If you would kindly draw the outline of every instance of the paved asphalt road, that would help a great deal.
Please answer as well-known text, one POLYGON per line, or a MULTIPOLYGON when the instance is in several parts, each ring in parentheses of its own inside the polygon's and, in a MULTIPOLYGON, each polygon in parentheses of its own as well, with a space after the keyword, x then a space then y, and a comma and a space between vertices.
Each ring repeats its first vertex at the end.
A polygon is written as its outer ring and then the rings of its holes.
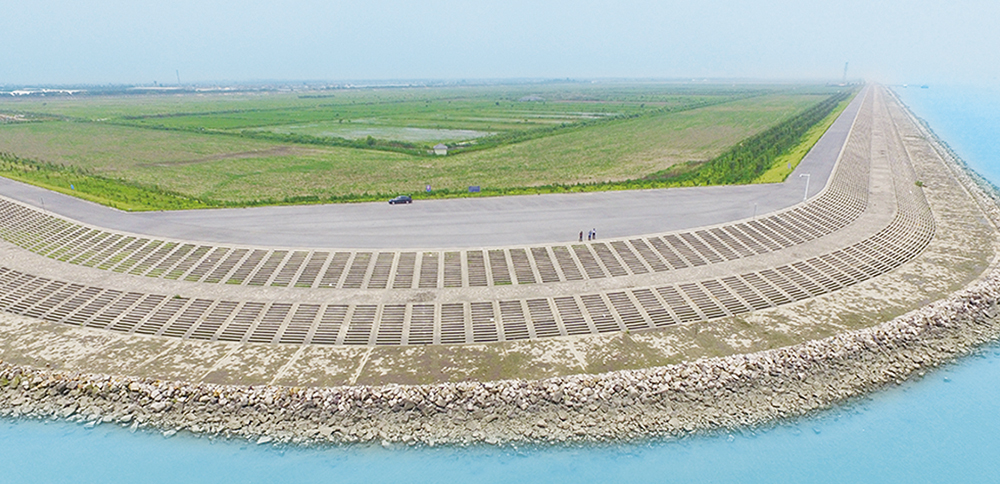
POLYGON ((200 241, 265 246, 325 248, 451 248, 552 243, 576 241, 580 231, 596 230, 599 238, 621 237, 662 232, 728 222, 757 215, 785 208, 802 201, 806 182, 799 174, 810 173, 809 196, 813 196, 823 189, 849 132, 864 95, 859 95, 825 134, 790 177, 782 184, 680 188, 673 189, 419 201, 406 205, 391 206, 384 202, 374 203, 271 207, 167 212, 126 213, 0 177, 0 194, 94 225, 136 233, 200 241))

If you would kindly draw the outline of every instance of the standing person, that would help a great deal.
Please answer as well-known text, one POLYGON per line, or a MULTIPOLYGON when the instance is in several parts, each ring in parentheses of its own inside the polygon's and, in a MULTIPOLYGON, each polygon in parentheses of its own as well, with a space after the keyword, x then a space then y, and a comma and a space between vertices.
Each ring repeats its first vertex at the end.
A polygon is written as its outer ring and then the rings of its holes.
POLYGON ((592 235, 592 239, 595 240, 596 240, 596 228, 595 228, 591 230, 592 235))
POLYGON ((581 241, 582 243, 583 237, 583 231, 580 231, 579 236, 579 241, 581 241))

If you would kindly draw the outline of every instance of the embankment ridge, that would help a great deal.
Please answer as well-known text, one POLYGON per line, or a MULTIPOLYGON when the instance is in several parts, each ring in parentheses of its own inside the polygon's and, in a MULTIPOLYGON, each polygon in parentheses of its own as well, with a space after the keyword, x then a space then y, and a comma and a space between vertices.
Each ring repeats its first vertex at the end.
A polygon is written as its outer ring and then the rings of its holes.
MULTIPOLYGON (((104 424, 159 431, 168 436, 181 432, 218 437, 246 439, 259 443, 340 444, 344 443, 423 444, 602 442, 676 436, 722 429, 751 428, 816 412, 924 374, 926 370, 968 354, 1000 337, 1000 272, 994 264, 985 275, 958 292, 883 323, 777 349, 723 357, 699 359, 669 366, 532 380, 512 380, 411 385, 353 386, 306 388, 189 383, 58 371, 6 363, 0 365, 0 416, 23 418, 67 419, 89 426, 104 424)), ((923 134, 995 225, 999 211, 989 185, 978 179, 925 128, 923 134)))

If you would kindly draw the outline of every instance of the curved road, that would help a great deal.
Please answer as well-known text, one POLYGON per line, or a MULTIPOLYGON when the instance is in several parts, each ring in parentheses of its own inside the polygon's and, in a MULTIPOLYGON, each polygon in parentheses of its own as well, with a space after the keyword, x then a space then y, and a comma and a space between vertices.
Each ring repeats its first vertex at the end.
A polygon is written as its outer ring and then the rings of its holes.
POLYGON ((664 232, 729 222, 786 208, 802 201, 807 180, 799 174, 809 174, 809 197, 819 194, 828 181, 864 97, 863 92, 856 97, 785 182, 778 184, 681 188, 649 190, 417 201, 410 205, 391 206, 383 202, 373 203, 267 207, 167 212, 127 213, 0 177, 0 194, 87 224, 141 234, 207 242, 268 246, 326 248, 452 248, 536 244, 575 241, 580 231, 597 230, 598 238, 619 237, 664 232))

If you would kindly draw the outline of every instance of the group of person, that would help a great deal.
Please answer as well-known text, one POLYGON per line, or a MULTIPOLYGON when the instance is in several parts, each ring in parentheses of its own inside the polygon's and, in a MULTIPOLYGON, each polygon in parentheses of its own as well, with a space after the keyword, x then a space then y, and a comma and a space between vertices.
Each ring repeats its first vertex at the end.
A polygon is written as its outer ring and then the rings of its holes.
MULTIPOLYGON (((587 241, 596 240, 596 228, 587 232, 587 241)), ((584 232, 582 230, 579 234, 579 241, 583 241, 584 232)))

